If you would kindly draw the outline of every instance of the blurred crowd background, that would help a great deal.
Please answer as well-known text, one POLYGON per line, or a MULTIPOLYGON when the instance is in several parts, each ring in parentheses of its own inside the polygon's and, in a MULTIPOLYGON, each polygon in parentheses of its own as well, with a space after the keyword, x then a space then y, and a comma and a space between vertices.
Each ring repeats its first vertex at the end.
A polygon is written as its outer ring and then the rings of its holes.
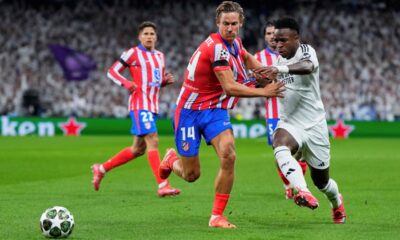
MULTIPOLYGON (((160 117, 170 117, 180 88, 188 61, 197 46, 212 32, 216 31, 215 20, 215 8, 221 1, 200 1, 196 0, 164 1, 94 0, 90 1, 60 0, 12 1, 0 0, 0 115, 19 116, 35 115, 40 116, 127 117, 128 92, 105 77, 107 70, 123 51, 137 44, 137 26, 141 21, 150 20, 157 23, 159 40, 157 48, 165 53, 167 69, 174 73, 178 82, 161 90, 160 117), (85 53, 96 62, 97 68, 86 81, 68 81, 64 78, 62 70, 49 49, 48 44, 60 44, 85 53)), ((239 1, 246 12, 246 20, 242 33, 243 42, 249 52, 254 53, 264 48, 263 28, 266 21, 285 16, 292 16, 300 22, 303 42, 310 44, 317 50, 321 68, 320 85, 328 119, 363 120, 400 120, 400 11, 397 1, 352 0, 328 1, 260 1, 239 1)), ((264 99, 241 99, 239 104, 231 113, 233 117, 240 119, 264 118, 264 99)))

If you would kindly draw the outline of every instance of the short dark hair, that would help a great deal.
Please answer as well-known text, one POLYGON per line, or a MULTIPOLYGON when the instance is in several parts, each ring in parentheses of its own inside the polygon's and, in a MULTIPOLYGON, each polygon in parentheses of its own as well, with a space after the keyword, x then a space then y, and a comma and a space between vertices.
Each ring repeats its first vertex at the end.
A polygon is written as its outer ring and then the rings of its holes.
POLYGON ((143 22, 139 25, 138 30, 139 34, 141 33, 144 28, 148 27, 152 27, 155 31, 156 33, 157 31, 157 27, 155 23, 150 21, 145 21, 143 22))
POLYGON ((266 31, 267 28, 270 27, 275 27, 275 21, 267 21, 264 26, 263 33, 262 34, 264 35, 266 31))
POLYGON ((239 18, 242 24, 244 22, 245 18, 244 12, 242 7, 241 7, 239 3, 231 1, 224 1, 217 7, 216 12, 216 22, 218 22, 222 13, 224 13, 235 12, 239 14, 239 18))
POLYGON ((295 19, 287 17, 285 18, 280 19, 275 22, 275 28, 278 29, 282 29, 287 28, 293 30, 297 32, 297 34, 300 34, 300 27, 298 23, 295 19))

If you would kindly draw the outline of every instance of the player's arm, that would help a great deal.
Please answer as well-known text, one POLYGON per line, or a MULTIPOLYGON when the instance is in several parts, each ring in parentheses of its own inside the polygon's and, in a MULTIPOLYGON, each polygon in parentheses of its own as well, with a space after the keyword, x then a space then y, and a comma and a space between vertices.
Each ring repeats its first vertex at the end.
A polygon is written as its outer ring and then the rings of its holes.
POLYGON ((278 73, 287 73, 301 75, 305 75, 310 74, 313 72, 314 68, 314 64, 309 60, 302 60, 302 61, 290 65, 268 66, 263 66, 259 68, 254 69, 253 72, 260 75, 265 76, 270 79, 275 79, 278 73))
MULTIPOLYGON (((285 90, 283 82, 276 82, 269 84, 263 88, 251 88, 241 84, 234 81, 234 76, 232 70, 229 68, 222 70, 214 70, 215 74, 219 81, 225 93, 230 96, 245 97, 270 97, 274 96, 283 97, 283 91, 285 90)), ((225 63, 228 64, 228 62, 225 63)))
MULTIPOLYGON (((252 55, 246 51, 245 52, 243 56, 244 62, 247 68, 252 70, 254 69, 258 69, 262 67, 264 67, 263 66, 259 60, 258 61, 257 57, 252 55)), ((253 71, 252 72, 256 80, 256 87, 264 87, 272 82, 272 80, 275 80, 275 78, 271 79, 266 78, 266 76, 261 75, 263 74, 258 74, 253 71)))
POLYGON ((175 78, 173 74, 170 72, 166 71, 164 75, 163 81, 162 82, 161 87, 165 87, 166 86, 174 83, 175 82, 175 78))
POLYGON ((136 90, 136 85, 134 82, 130 81, 124 77, 121 73, 127 68, 129 67, 133 60, 133 48, 122 54, 120 59, 115 62, 114 63, 108 70, 107 75, 107 77, 120 86, 122 86, 128 90, 128 91, 133 92, 136 90))

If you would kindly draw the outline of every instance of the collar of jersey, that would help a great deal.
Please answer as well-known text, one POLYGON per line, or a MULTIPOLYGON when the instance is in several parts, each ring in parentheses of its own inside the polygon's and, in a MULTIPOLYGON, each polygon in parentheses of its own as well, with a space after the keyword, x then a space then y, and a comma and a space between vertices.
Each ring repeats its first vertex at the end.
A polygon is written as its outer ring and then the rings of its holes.
POLYGON ((155 52, 156 51, 151 51, 147 49, 141 44, 140 45, 139 43, 138 48, 146 52, 151 52, 149 53, 154 54, 155 52))
POLYGON ((227 43, 222 37, 218 31, 218 34, 220 38, 224 44, 228 49, 228 50, 232 56, 233 55, 236 59, 238 55, 238 48, 234 41, 232 45, 233 45, 234 50, 233 52, 232 46, 227 43))
POLYGON ((267 51, 272 54, 279 55, 279 53, 274 51, 267 46, 265 49, 267 51))

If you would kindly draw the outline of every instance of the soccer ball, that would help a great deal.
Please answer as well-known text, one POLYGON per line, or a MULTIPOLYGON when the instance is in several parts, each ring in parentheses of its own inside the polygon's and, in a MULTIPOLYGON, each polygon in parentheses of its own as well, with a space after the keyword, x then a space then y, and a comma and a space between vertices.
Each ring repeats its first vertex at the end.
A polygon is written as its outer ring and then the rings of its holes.
POLYGON ((45 210, 41 216, 40 220, 40 224, 41 230, 43 235, 50 238, 57 238, 68 237, 72 233, 74 226, 74 220, 73 216, 69 211, 69 210, 64 207, 59 206, 55 206, 45 210))

